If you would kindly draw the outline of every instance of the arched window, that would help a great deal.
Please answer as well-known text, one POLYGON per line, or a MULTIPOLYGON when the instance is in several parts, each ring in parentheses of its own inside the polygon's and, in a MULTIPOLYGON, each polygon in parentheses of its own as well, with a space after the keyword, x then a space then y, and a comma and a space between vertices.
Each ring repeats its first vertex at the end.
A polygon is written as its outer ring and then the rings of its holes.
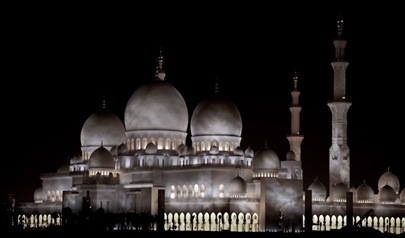
POLYGON ((191 184, 190 183, 188 192, 188 196, 190 199, 193 195, 193 188, 191 184))
POLYGON ((224 146, 223 142, 220 142, 218 148, 221 152, 222 151, 224 150, 224 146))
POLYGON ((200 144, 198 141, 195 146, 196 150, 197 151, 201 151, 200 144))
POLYGON ((157 149, 161 150, 162 148, 163 150, 163 138, 158 138, 157 149))
POLYGON ((225 185, 221 184, 219 186, 219 196, 220 198, 224 198, 224 186, 225 185))
POLYGON ((204 184, 201 184, 200 194, 203 199, 205 196, 205 188, 204 184))
POLYGON ((205 150, 209 151, 211 148, 211 143, 208 141, 207 143, 206 141, 205 150))
POLYGON ((170 194, 170 198, 173 199, 175 198, 175 187, 173 184, 171 187, 170 194))
POLYGON ((185 185, 183 185, 182 192, 182 196, 183 198, 187 198, 187 186, 185 185))
POLYGON ((180 185, 177 185, 177 189, 176 198, 180 198, 181 196, 181 189, 180 185))
POLYGON ((142 149, 145 149, 147 145, 148 141, 147 138, 143 138, 142 141, 142 149))
POLYGON ((195 184, 194 187, 194 197, 197 198, 199 197, 199 188, 198 184, 195 184))
POLYGON ((170 138, 167 138, 165 144, 165 149, 168 150, 172 148, 170 148, 171 142, 170 138))
POLYGON ((135 142, 134 138, 131 138, 131 140, 129 146, 129 151, 134 151, 135 147, 135 142))

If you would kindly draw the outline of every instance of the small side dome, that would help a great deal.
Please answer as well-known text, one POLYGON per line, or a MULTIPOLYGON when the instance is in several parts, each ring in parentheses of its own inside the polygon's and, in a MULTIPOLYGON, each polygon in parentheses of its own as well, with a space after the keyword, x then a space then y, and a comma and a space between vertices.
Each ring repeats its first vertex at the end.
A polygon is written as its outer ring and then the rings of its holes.
POLYGON ((355 186, 352 186, 349 190, 349 192, 352 192, 354 196, 355 195, 357 194, 357 190, 355 186))
POLYGON ((83 161, 82 157, 80 156, 76 156, 70 159, 70 164, 76 164, 84 162, 83 161))
POLYGON ((85 122, 82 128, 80 138, 82 147, 91 147, 99 145, 100 141, 103 141, 104 146, 111 148, 114 145, 122 143, 126 141, 125 128, 120 118, 110 111, 105 108, 104 104, 102 109, 92 114, 85 122))
POLYGON ((332 194, 333 201, 341 201, 346 200, 346 192, 348 191, 348 187, 342 182, 340 182, 336 184, 332 187, 331 195, 332 194))
POLYGON ((403 188, 399 196, 401 204, 405 204, 405 188, 403 188))
POLYGON ((211 146, 210 150, 210 154, 215 155, 216 155, 220 152, 219 151, 218 147, 214 145, 215 146, 211 146))
POLYGON ((280 161, 278 155, 271 149, 267 147, 262 147, 264 148, 259 149, 255 154, 252 161, 252 165, 254 170, 276 170, 280 169, 280 161))
POLYGON ((119 156, 123 156, 128 155, 128 150, 129 152, 127 145, 125 143, 121 143, 123 144, 120 144, 117 150, 117 152, 119 156))
POLYGON ((395 203, 395 202, 398 197, 393 188, 387 184, 380 189, 379 194, 379 201, 382 203, 395 203))
POLYGON ((119 146, 115 145, 110 149, 110 153, 111 153, 113 157, 118 156, 118 147, 119 146))
POLYGON ((235 156, 236 155, 242 156, 244 152, 243 153, 243 149, 239 146, 235 148, 233 152, 235 156))
POLYGON ((286 160, 293 161, 294 161, 296 156, 294 152, 290 150, 290 151, 287 152, 286 156, 286 160))
POLYGON ((388 169, 388 171, 381 175, 378 181, 378 190, 379 190, 386 185, 388 185, 393 188, 396 193, 399 194, 400 184, 398 177, 388 169))
POLYGON ((369 202, 373 201, 374 197, 374 190, 367 184, 366 184, 364 180, 363 183, 358 187, 356 193, 357 191, 357 200, 360 201, 365 202, 369 202))
POLYGON ((89 165, 89 169, 94 168, 101 169, 99 168, 108 169, 114 169, 115 165, 113 157, 111 153, 105 147, 101 146, 99 148, 94 151, 90 157, 88 167, 89 165))
POLYGON ((253 158, 254 157, 254 153, 253 149, 251 149, 250 145, 245 151, 244 153, 245 157, 249 158, 253 158))
POLYGON ((180 156, 186 156, 187 154, 187 149, 188 149, 186 145, 185 144, 181 144, 177 147, 177 151, 180 156))
POLYGON ((247 186, 245 180, 238 175, 239 176, 234 177, 230 183, 229 188, 229 196, 235 198, 237 198, 246 197, 247 193, 247 186))
POLYGON ((60 174, 69 173, 69 169, 70 165, 68 161, 67 163, 65 163, 61 166, 59 167, 57 173, 60 174))
POLYGON ((157 146, 151 142, 149 142, 146 147, 145 149, 145 153, 148 154, 156 154, 157 152, 157 146))
POLYGON ((43 191, 43 190, 42 186, 38 187, 34 192, 33 199, 34 197, 34 203, 42 203, 43 201, 42 195, 43 191))
POLYGON ((325 186, 319 181, 317 177, 316 177, 309 187, 307 189, 312 191, 312 200, 315 201, 325 201, 327 194, 325 186))

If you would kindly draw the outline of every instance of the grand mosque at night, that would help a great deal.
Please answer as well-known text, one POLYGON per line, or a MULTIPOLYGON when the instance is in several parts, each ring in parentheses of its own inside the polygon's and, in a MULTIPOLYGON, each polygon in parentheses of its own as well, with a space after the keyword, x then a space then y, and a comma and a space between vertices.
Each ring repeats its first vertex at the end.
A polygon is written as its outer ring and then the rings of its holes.
MULTIPOLYGON (((398 234, 405 232, 405 189, 394 172, 387 168, 386 173, 374 175, 379 178, 376 192, 368 183, 352 184, 350 177, 350 150, 348 146, 347 115, 352 103, 346 99, 346 70, 349 64, 345 57, 346 40, 343 35, 343 21, 339 20, 337 24, 337 33, 333 42, 335 54, 331 64, 333 71, 333 96, 327 103, 331 113, 331 143, 329 153, 329 184, 323 184, 316 178, 309 187, 304 187, 300 145, 305 136, 300 132, 300 94, 298 73, 291 80, 291 130, 286 137, 289 143, 289 152, 285 155, 279 155, 266 144, 256 150, 241 147, 243 121, 238 108, 231 100, 221 94, 217 84, 213 94, 200 101, 192 112, 188 110, 185 100, 179 91, 165 79, 164 56, 162 50, 156 60, 156 73, 154 79, 135 89, 127 102, 123 121, 108 108, 108 101, 100 102, 100 110, 96 111, 83 122, 80 137, 82 155, 73 157, 55 173, 45 173, 40 176, 42 183, 33 193, 33 201, 18 204, 19 217, 15 222, 25 228, 47 227, 51 224, 63 227, 63 214, 68 210, 70 214, 102 211, 106 214, 149 214, 161 222, 150 229, 186 231, 274 232, 300 232, 304 230, 328 231, 350 226, 370 227, 383 232, 398 234), (186 138, 192 139, 188 145, 186 138)), ((131 229, 132 223, 128 221, 124 224, 112 224, 112 229, 131 229)))

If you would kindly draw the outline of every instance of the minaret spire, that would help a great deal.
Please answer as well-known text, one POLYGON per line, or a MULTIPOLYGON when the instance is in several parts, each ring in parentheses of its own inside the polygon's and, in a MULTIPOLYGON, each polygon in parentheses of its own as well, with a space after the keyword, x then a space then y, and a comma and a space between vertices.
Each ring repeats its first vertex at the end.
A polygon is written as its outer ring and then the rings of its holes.
POLYGON ((335 183, 343 182, 350 189, 350 150, 347 144, 347 114, 351 104, 346 98, 346 70, 349 63, 345 59, 345 51, 346 41, 343 36, 343 20, 339 14, 337 22, 338 37, 333 42, 335 49, 335 59, 330 63, 334 71, 333 99, 327 102, 332 114, 332 139, 331 146, 329 150, 329 193, 335 183))
POLYGON ((155 74, 156 78, 163 81, 165 78, 166 74, 164 70, 163 69, 163 57, 162 50, 160 47, 159 54, 159 55, 157 59, 156 69, 156 73, 155 74))
POLYGON ((216 95, 219 94, 219 88, 218 77, 216 77, 214 88, 214 92, 216 95))
POLYGON ((104 95, 103 94, 102 103, 102 110, 106 110, 106 100, 104 95))
POLYGON ((287 136, 287 138, 290 144, 290 150, 294 152, 296 161, 301 161, 301 143, 304 137, 300 133, 300 113, 302 108, 301 107, 299 103, 299 100, 300 92, 298 89, 298 75, 296 70, 295 69, 293 80, 293 89, 291 92, 292 100, 292 104, 289 108, 291 113, 291 134, 287 136))

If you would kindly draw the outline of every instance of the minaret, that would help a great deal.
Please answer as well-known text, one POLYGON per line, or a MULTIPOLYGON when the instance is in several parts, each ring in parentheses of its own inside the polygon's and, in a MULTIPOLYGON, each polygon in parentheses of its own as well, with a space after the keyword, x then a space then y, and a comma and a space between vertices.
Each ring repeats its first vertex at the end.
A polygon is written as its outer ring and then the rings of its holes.
POLYGON ((350 188, 350 151, 347 142, 347 114, 351 104, 346 98, 346 70, 349 63, 345 59, 345 52, 346 40, 344 40, 342 36, 343 26, 343 20, 339 18, 337 22, 338 36, 333 42, 335 47, 335 58, 331 63, 334 73, 333 99, 327 102, 332 114, 332 137, 331 146, 329 150, 329 193, 334 185, 335 184, 341 182, 345 183, 348 188, 350 188))
POLYGON ((298 83, 298 78, 296 70, 293 79, 294 87, 292 91, 291 92, 292 100, 292 104, 289 108, 291 113, 291 134, 287 136, 290 146, 290 151, 294 152, 296 161, 301 161, 301 143, 304 137, 300 133, 300 117, 301 107, 299 104, 299 100, 300 92, 297 87, 298 83))

